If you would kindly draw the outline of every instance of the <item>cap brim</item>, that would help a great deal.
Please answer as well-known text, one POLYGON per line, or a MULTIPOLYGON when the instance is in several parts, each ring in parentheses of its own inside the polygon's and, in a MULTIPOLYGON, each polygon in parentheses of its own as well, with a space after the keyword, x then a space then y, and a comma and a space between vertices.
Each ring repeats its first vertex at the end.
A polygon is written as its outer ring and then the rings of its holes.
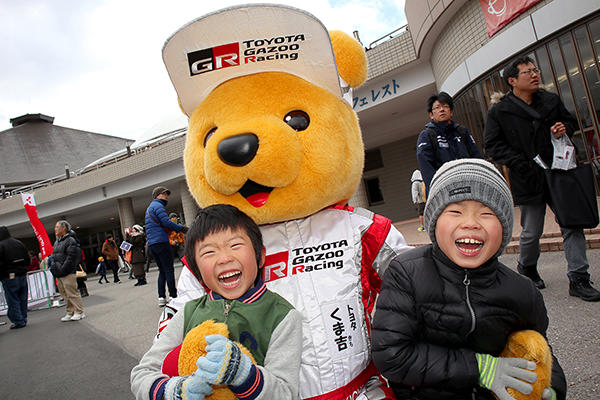
POLYGON ((182 110, 189 116, 211 91, 220 84, 236 77, 263 72, 285 72, 299 77, 329 91, 338 97, 343 98, 334 55, 328 31, 320 21, 307 12, 289 6, 257 4, 231 7, 206 15, 187 24, 169 38, 163 48, 163 59, 178 96, 182 110))

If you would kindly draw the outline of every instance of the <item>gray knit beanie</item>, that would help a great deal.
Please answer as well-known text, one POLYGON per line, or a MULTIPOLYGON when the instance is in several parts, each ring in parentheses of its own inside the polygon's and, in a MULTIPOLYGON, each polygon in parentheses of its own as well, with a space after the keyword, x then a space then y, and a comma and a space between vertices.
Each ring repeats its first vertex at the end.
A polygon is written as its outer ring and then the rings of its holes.
POLYGON ((467 158, 448 162, 442 165, 435 174, 432 180, 424 212, 424 219, 425 227, 432 242, 436 244, 435 230, 438 217, 449 204, 467 200, 473 200, 483 203, 493 211, 500 221, 503 229, 502 242, 500 248, 494 257, 499 256, 511 239, 513 227, 513 217, 514 207, 512 197, 506 181, 493 164, 481 159, 467 158))

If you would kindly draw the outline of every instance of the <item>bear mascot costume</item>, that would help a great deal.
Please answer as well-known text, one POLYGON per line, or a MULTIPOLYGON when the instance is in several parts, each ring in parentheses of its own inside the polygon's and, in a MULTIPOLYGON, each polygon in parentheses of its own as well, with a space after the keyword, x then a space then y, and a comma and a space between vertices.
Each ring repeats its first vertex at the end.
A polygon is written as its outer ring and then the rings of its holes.
MULTIPOLYGON (((370 357, 369 329, 371 317, 382 275, 392 258, 409 247, 388 219, 363 209, 345 206, 358 187, 363 169, 364 149, 357 117, 351 106, 350 87, 358 87, 366 78, 366 58, 363 47, 355 40, 342 32, 328 32, 319 20, 304 11, 280 5, 243 5, 212 13, 189 23, 167 40, 163 50, 163 58, 183 111, 190 117, 184 159, 187 182, 192 194, 201 207, 221 203, 234 205, 251 217, 260 225, 267 254, 263 274, 267 287, 289 301, 303 315, 303 344, 300 378, 300 398, 364 398, 366 392, 378 393, 369 398, 386 398, 384 390, 370 357)), ((167 305, 159 324, 159 331, 165 327, 171 316, 189 300, 202 296, 205 292, 197 277, 185 267, 178 281, 178 296, 167 305)))
MULTIPOLYGON (((302 314, 303 331, 299 394, 302 399, 378 399, 395 398, 372 364, 370 353, 370 321, 383 274, 392 258, 410 248, 388 219, 364 209, 346 205, 356 191, 362 175, 364 152, 360 128, 351 104, 351 88, 360 86, 365 80, 367 67, 364 49, 356 40, 339 31, 328 32, 319 20, 304 11, 286 6, 262 4, 232 7, 209 14, 185 25, 167 40, 163 49, 163 58, 183 112, 190 118, 183 161, 188 187, 200 207, 221 203, 234 205, 254 219, 260 226, 267 253, 262 277, 269 289, 285 298, 302 314)), ((190 300, 203 296, 206 292, 199 279, 189 268, 184 268, 178 280, 178 296, 166 306, 159 323, 158 336, 174 314, 190 300)), ((164 360, 163 371, 171 376, 181 373, 180 358, 195 360, 199 354, 188 348, 178 348, 164 360)), ((200 329, 187 340, 201 342, 205 332, 200 329)))

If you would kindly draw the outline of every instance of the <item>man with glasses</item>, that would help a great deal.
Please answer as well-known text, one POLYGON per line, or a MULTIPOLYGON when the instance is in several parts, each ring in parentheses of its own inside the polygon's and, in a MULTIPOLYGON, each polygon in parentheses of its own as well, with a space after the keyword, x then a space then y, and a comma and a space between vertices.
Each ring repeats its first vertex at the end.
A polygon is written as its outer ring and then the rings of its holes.
MULTIPOLYGON (((484 134, 485 150, 497 163, 505 165, 509 168, 509 177, 514 203, 520 207, 522 232, 520 238, 520 253, 517 266, 518 272, 530 278, 540 290, 546 287, 538 272, 537 263, 540 252, 540 238, 543 232, 546 207, 549 197, 545 176, 542 165, 551 166, 553 158, 553 147, 550 134, 558 138, 566 134, 571 137, 578 128, 577 122, 567 110, 558 96, 539 88, 540 74, 530 57, 519 57, 509 63, 503 72, 503 77, 511 90, 492 106, 488 112, 484 134)), ((569 294, 587 301, 600 301, 600 292, 591 286, 588 261, 586 255, 586 240, 582 229, 572 229, 561 227, 566 259, 568 264, 569 294)))
POLYGON ((417 141, 417 159, 420 171, 428 194, 430 184, 434 174, 445 162, 465 158, 483 158, 467 128, 452 121, 453 111, 453 100, 451 96, 444 92, 430 96, 427 102, 427 109, 431 122, 427 123, 424 130, 419 135, 417 141))

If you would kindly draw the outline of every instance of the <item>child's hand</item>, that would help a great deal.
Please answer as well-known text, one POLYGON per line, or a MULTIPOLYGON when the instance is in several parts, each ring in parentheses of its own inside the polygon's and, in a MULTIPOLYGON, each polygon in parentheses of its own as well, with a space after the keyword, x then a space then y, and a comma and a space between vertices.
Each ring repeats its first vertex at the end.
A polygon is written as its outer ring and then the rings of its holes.
POLYGON ((196 373, 183 377, 174 377, 169 380, 165 388, 164 399, 169 400, 189 399, 190 400, 204 400, 206 396, 210 395, 212 392, 212 385, 206 382, 206 380, 200 377, 196 373))
POLYGON ((196 373, 207 381, 213 384, 222 384, 235 386, 239 386, 248 378, 253 364, 250 358, 246 355, 242 353, 240 349, 235 343, 221 335, 208 335, 206 338, 207 348, 206 346, 207 355, 199 358, 196 363, 198 369, 196 373))
POLYGON ((530 394, 534 388, 528 382, 533 383, 537 381, 537 375, 531 371, 536 369, 536 363, 520 358, 508 358, 494 357, 488 354, 476 354, 480 376, 479 385, 485 387, 490 390, 501 400, 515 400, 505 389, 509 387, 519 391, 524 394, 530 394))

